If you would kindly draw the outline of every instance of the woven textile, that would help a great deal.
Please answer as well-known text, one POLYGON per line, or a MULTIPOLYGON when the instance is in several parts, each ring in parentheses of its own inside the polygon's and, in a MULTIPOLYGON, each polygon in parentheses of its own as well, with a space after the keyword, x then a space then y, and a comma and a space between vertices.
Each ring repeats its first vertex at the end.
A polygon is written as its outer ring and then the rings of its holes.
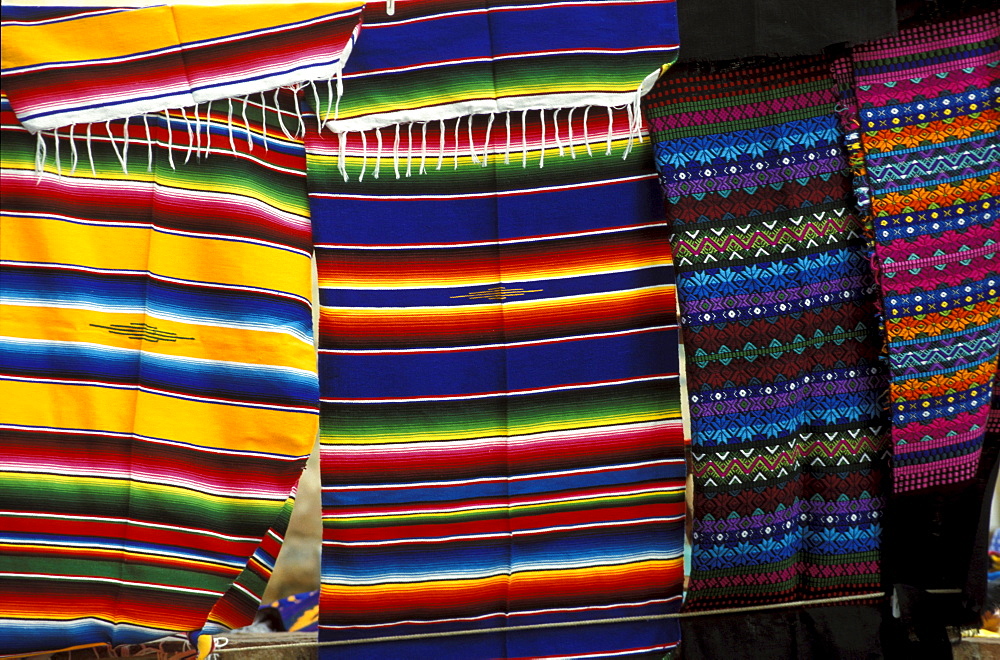
POLYGON ((612 107, 635 104, 639 94, 647 92, 664 67, 675 59, 678 42, 674 2, 666 0, 589 0, 568 3, 533 0, 430 0, 390 2, 370 2, 365 10, 364 35, 345 68, 340 92, 320 85, 318 101, 331 129, 341 132, 520 110, 555 110, 592 105, 612 107))
POLYGON ((272 91, 292 71, 331 74, 358 23, 358 12, 340 12, 348 5, 259 7, 126 10, 33 9, 4 7, 4 85, 10 84, 12 101, 3 100, 0 320, 0 471, 0 591, 0 653, 27 653, 85 646, 137 644, 177 632, 199 635, 250 623, 274 562, 292 505, 291 494, 317 430, 318 389, 309 300, 311 240, 299 108, 288 91, 272 91), (267 95, 180 107, 253 87, 267 95), (275 60, 233 64, 267 43, 275 60), (286 59, 291 51, 302 53, 301 70, 286 59), (93 41, 94 20, 103 39, 93 41))
POLYGON ((691 578, 685 608, 692 611, 879 591, 887 434, 879 400, 887 379, 878 359, 880 344, 861 221, 852 210, 851 186, 834 107, 836 95, 827 60, 817 57, 672 70, 649 95, 645 107, 655 145, 675 259, 691 410, 694 507, 691 578))
MULTIPOLYGON (((250 560, 250 582, 230 594, 237 601, 211 612, 280 515, 309 451, 316 423, 317 388, 309 300, 310 242, 302 145, 271 138, 251 155, 230 152, 223 116, 198 115, 205 147, 212 134, 211 156, 194 152, 194 133, 178 114, 153 113, 127 127, 123 120, 88 127, 88 136, 48 138, 43 173, 35 173, 36 139, 21 127, 5 102, 3 119, 2 264, 2 420, 4 529, 2 649, 6 651, 34 651, 94 643, 135 643, 176 631, 200 630, 206 620, 227 626, 252 616, 278 547, 265 548, 250 560), (132 146, 122 157, 128 129, 132 146)), ((264 133, 260 108, 251 104, 237 130, 264 133)))
POLYGON ((182 5, 137 8, 3 7, 3 82, 22 124, 33 131, 159 111, 165 108, 182 108, 307 81, 329 79, 339 71, 359 28, 362 2, 256 4, 238 7, 182 5))
POLYGON ((849 84, 853 86, 860 117, 860 151, 868 188, 859 191, 873 218, 874 261, 882 291, 891 381, 895 491, 902 492, 964 481, 975 476, 985 433, 1000 340, 1000 146, 1000 110, 1000 12, 994 11, 979 16, 905 29, 898 36, 852 48, 849 84))
MULTIPOLYGON (((383 162, 380 178, 361 177, 361 135, 350 134, 347 183, 341 175, 338 139, 327 135, 307 143, 321 302, 320 349, 324 530, 321 641, 345 643, 321 649, 325 658, 662 657, 678 640, 675 621, 601 622, 607 618, 658 615, 678 610, 681 592, 684 470, 671 261, 647 139, 622 161, 631 140, 629 115, 617 112, 609 144, 605 113, 590 115, 590 144, 581 143, 583 112, 575 117, 576 145, 569 146, 569 125, 561 125, 562 148, 550 141, 542 159, 540 112, 528 113, 528 152, 505 155, 503 142, 473 158, 464 140, 456 155, 449 128, 442 152, 435 122, 427 130, 428 153, 383 162), (567 622, 573 627, 520 631, 504 628, 567 622), (425 639, 355 643, 369 638, 416 634, 425 639), (482 631, 471 635, 435 637, 447 631, 482 631)), ((472 119, 473 142, 481 143, 491 120, 472 119)))
POLYGON ((318 111, 330 130, 307 141, 320 293, 321 438, 324 493, 324 545, 320 632, 324 656, 368 658, 660 657, 678 643, 677 624, 662 620, 604 623, 618 617, 659 616, 677 611, 681 593, 684 467, 679 405, 672 271, 647 140, 639 144, 638 94, 674 57, 676 34, 673 3, 599 1, 577 3, 399 2, 393 9, 374 2, 366 11, 366 30, 343 77, 343 97, 319 86, 318 111), (572 625, 528 630, 518 626, 572 625))

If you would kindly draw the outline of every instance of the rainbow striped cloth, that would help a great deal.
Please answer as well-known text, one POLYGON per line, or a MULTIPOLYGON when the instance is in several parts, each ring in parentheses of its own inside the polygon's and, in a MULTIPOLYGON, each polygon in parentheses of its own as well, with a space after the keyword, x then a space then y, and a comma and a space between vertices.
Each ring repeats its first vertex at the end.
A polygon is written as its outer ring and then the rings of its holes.
POLYGON ((0 375, 0 499, 2 503, 0 653, 31 653, 89 646, 143 643, 177 632, 196 634, 243 626, 252 618, 275 561, 291 508, 293 490, 317 431, 318 387, 311 321, 311 236, 299 108, 290 90, 270 91, 294 75, 327 76, 343 57, 358 26, 359 4, 81 10, 4 7, 3 57, 2 140, 0 375), (217 99, 252 89, 268 92, 250 99, 217 99))
POLYGON ((343 77, 344 97, 319 87, 318 110, 330 132, 306 135, 320 291, 321 452, 323 468, 324 542, 320 616, 321 653, 329 658, 660 658, 678 643, 677 611, 681 601, 684 470, 672 267, 648 140, 643 138, 635 100, 676 51, 673 5, 660 2, 494 3, 460 2, 397 3, 391 16, 376 2, 366 10, 366 27, 343 77))
POLYGON ((322 406, 326 511, 323 634, 362 655, 392 652, 401 645, 353 645, 354 639, 417 631, 435 636, 406 644, 409 657, 659 656, 677 644, 677 625, 660 620, 680 605, 683 485, 671 266, 636 100, 677 51, 673 4, 662 0, 587 0, 569 3, 434 2, 298 4, 128 9, 4 8, 3 193, 3 397, 1 498, 5 506, 2 570, 13 594, 0 607, 0 649, 12 653, 140 643, 180 630, 206 654, 211 633, 249 623, 277 552, 294 488, 322 406), (321 280, 321 400, 310 323, 309 267, 314 223, 321 280), (354 69, 344 71, 363 14, 373 34, 354 69), (393 42, 394 72, 378 70, 379 38, 393 42), (370 131, 338 120, 360 120, 366 106, 379 110, 370 131), (376 88, 399 103, 372 105, 376 88), (482 627, 487 634, 437 638, 482 627), (461 537, 440 539, 442 522, 461 537), (379 153, 383 127, 394 133, 379 153), (409 49, 393 33, 423 44, 409 49))

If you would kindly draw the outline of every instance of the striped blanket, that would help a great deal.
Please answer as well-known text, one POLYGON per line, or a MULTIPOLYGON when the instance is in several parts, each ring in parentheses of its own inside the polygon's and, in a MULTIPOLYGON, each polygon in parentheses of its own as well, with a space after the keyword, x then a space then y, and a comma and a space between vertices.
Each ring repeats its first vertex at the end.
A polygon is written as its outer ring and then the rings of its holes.
MULTIPOLYGON (((313 439, 321 404, 326 508, 323 635, 336 642, 396 633, 489 629, 486 635, 420 640, 405 647, 409 657, 491 657, 590 654, 658 657, 677 644, 676 625, 656 619, 677 609, 680 597, 683 484, 670 261, 635 101, 677 49, 671 2, 586 0, 572 3, 390 3, 365 7, 371 46, 346 76, 341 68, 359 33, 360 3, 126 9, 4 8, 3 223, 3 401, 3 470, 5 599, 0 612, 0 649, 11 653, 139 643, 177 631, 198 635, 248 623, 277 551, 295 480, 313 439), (309 266, 314 230, 320 267, 322 404, 310 329, 309 266), (399 105, 367 133, 335 122, 373 104, 366 87, 389 90, 399 105), (428 90, 448 82, 446 101, 414 117, 413 84, 428 90), (373 56, 393 34, 410 34, 393 49, 398 76, 381 70, 373 56), (578 627, 515 633, 518 624, 578 627), (653 618, 637 623, 601 623, 624 615, 653 618), (473 19, 501 31, 466 29, 473 19)), ((354 645, 351 654, 390 653, 400 645, 354 645)))
MULTIPOLYGON (((419 157, 401 159, 400 170, 414 170, 411 177, 342 181, 335 137, 307 139, 321 306, 320 338, 324 543, 320 629, 324 658, 660 657, 678 642, 676 623, 656 620, 681 605, 684 468, 671 262, 647 139, 623 162, 630 141, 628 116, 619 111, 606 155, 606 116, 591 115, 590 133, 600 139, 568 147, 576 158, 539 146, 540 113, 530 113, 528 151, 504 157, 503 144, 475 157, 449 143, 428 152, 425 175, 417 175, 419 157), (444 168, 432 166, 446 153, 444 168)), ((472 121, 474 138, 489 130, 487 117, 472 121)), ((568 145, 568 124, 559 138, 568 145)))
POLYGON ((658 619, 680 608, 684 478, 672 271, 647 139, 640 143, 635 101, 646 79, 674 57, 673 7, 662 2, 598 2, 574 3, 399 2, 391 16, 369 6, 365 31, 344 74, 344 98, 320 94, 318 111, 334 134, 307 135, 312 207, 320 285, 321 434, 324 493, 324 546, 320 625, 323 658, 661 657, 679 641, 676 623, 658 619))
POLYGON ((2 514, 0 652, 23 653, 86 646, 140 643, 178 632, 196 634, 246 625, 253 616, 274 562, 293 501, 291 495, 317 430, 318 390, 310 311, 311 236, 298 105, 291 92, 270 90, 289 81, 288 53, 300 53, 302 68, 293 75, 329 76, 351 39, 360 11, 356 4, 327 5, 83 10, 4 7, 3 62, 2 139, 0 374, 0 430, 2 514), (258 48, 267 54, 248 64, 245 51, 258 48), (218 101, 254 89, 267 94, 218 101))

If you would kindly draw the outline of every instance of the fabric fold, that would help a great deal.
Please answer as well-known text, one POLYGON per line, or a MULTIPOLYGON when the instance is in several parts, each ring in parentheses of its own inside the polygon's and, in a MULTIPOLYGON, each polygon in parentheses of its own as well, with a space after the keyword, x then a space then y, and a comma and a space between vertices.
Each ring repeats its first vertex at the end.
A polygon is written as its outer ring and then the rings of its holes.
POLYGON ((3 86, 22 125, 32 132, 82 123, 112 120, 168 109, 187 107, 316 80, 328 80, 339 73, 359 33, 363 1, 243 5, 187 5, 101 9, 4 6, 2 28, 3 50, 3 86))

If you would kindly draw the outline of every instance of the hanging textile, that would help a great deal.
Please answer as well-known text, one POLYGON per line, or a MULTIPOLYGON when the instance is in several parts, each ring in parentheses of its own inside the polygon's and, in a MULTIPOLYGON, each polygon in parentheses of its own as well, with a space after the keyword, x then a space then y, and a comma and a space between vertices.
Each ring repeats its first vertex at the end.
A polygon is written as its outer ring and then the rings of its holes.
MULTIPOLYGON (((521 100, 494 89, 487 108, 464 109, 466 133, 451 139, 409 115, 394 115, 393 179, 402 177, 401 132, 406 131, 406 175, 429 171, 417 165, 415 132, 462 152, 443 196, 440 176, 367 194, 330 186, 330 174, 366 173, 368 134, 312 135, 313 206, 336 202, 317 230, 340 242, 318 248, 324 286, 324 369, 327 498, 365 512, 367 491, 389 492, 388 506, 442 497, 446 508, 414 526, 423 510, 375 520, 327 507, 328 528, 362 529, 360 538, 327 533, 326 550, 347 563, 325 566, 324 598, 334 593, 326 628, 353 627, 346 637, 379 635, 394 626, 431 632, 479 625, 499 631, 473 643, 484 657, 562 652, 657 658, 677 644, 676 624, 658 619, 676 610, 680 597, 683 484, 670 261, 635 103, 677 50, 672 3, 600 1, 582 5, 422 6, 423 14, 479 15, 493 31, 473 49, 492 58, 490 77, 521 100), (428 540, 437 515, 467 528, 468 538, 427 545, 392 536, 400 525, 428 540), (377 605, 396 604, 371 627, 367 602, 401 571, 408 578, 377 605), (421 582, 458 557, 469 565, 435 590, 421 582), (345 301, 328 257, 350 256, 345 301), (366 395, 401 392, 407 405, 372 407, 366 395), (445 288, 447 324, 422 314, 445 288), (551 72, 546 87, 524 86, 528 65, 551 72), (446 287, 422 271, 443 255, 446 287), (555 41, 523 41, 525 24, 534 24, 555 41), (360 396, 368 415, 337 417, 360 396), (491 129, 503 119, 507 144, 491 143, 491 129), (430 613, 427 624, 392 618, 430 613), (380 452, 362 452, 375 432, 380 452), (413 200, 422 213, 395 212, 413 200)), ((300 107, 280 85, 291 85, 320 108, 320 124, 340 132, 341 60, 352 49, 359 18, 355 3, 249 8, 197 8, 5 10, 4 75, 19 122, 6 113, 4 209, 4 302, 31 319, 3 325, 14 357, 4 383, 24 405, 5 419, 4 449, 21 458, 8 470, 13 518, 26 521, 4 550, 18 596, 4 621, 11 652, 139 642, 174 631, 209 632, 249 622, 287 517, 288 497, 314 429, 315 378, 308 332, 308 224, 299 194, 303 181, 300 107), (110 37, 82 55, 56 47, 96 32, 110 37), (303 41, 301 64, 290 65, 286 39, 303 41), (34 451, 49 435, 49 461, 41 465, 34 451), (54 590, 75 595, 53 613, 54 590), (95 437, 109 447, 94 461, 95 437)), ((433 658, 454 642, 449 638, 414 645, 433 658)), ((391 162, 375 151, 372 179, 391 162)), ((202 656, 212 647, 205 635, 196 644, 202 656)), ((405 85, 391 92, 406 107, 405 85)))
MULTIPOLYGON (((886 386, 875 312, 874 285, 868 268, 862 220, 853 212, 851 185, 834 107, 837 100, 827 58, 821 56, 674 68, 644 102, 655 146, 675 262, 691 416, 694 489, 690 581, 684 609, 690 612, 881 592, 881 538, 886 489, 887 427, 880 400, 886 386)), ((722 657, 719 635, 706 634, 706 627, 725 625, 731 636, 758 632, 744 614, 721 620, 686 619, 684 627, 696 630, 684 652, 694 657, 722 657)), ((769 640, 760 657, 780 657, 805 639, 782 622, 783 637, 769 640)))
MULTIPOLYGON (((956 18, 918 22, 901 30, 899 36, 854 47, 837 70, 855 114, 853 140, 858 198, 871 215, 872 261, 880 285, 890 374, 894 496, 892 504, 891 553, 892 581, 912 588, 949 591, 928 596, 932 602, 920 606, 936 624, 977 624, 986 595, 985 565, 989 504, 994 488, 1000 436, 989 431, 994 386, 1000 340, 1000 227, 997 210, 1000 193, 1000 112, 1000 12, 993 10, 956 18)), ((918 633, 929 628, 926 623, 914 626, 918 633)))
POLYGON ((990 404, 990 395, 1000 341, 1000 233, 995 206, 1000 189, 1000 148, 998 144, 998 68, 1000 61, 1000 13, 992 12, 978 16, 903 30, 899 36, 852 48, 854 90, 860 110, 860 139, 875 241, 874 256, 884 299, 892 398, 895 490, 902 492, 962 481, 975 474, 990 404))
MULTIPOLYGON (((400 158, 398 181, 386 162, 380 179, 344 182, 339 172, 336 138, 307 142, 321 302, 320 348, 324 535, 321 641, 346 643, 323 649, 324 657, 616 657, 660 657, 678 642, 675 621, 600 622, 605 619, 675 613, 681 601, 684 467, 671 262, 646 140, 623 162, 630 138, 628 116, 619 112, 606 154, 607 116, 591 115, 589 130, 600 141, 570 144, 568 123, 560 127, 566 156, 549 141, 541 170, 541 113, 530 113, 524 152, 472 154, 464 141, 455 154, 450 139, 455 121, 465 130, 468 119, 447 121, 443 158, 436 128, 429 128, 427 155, 400 158), (348 641, 412 634, 426 638, 353 644, 348 641), (520 631, 516 627, 569 622, 569 627, 520 631), (438 633, 474 630, 478 634, 443 637, 438 633)), ((472 121, 473 140, 485 140, 489 119, 472 121)), ((357 173, 362 158, 349 158, 349 174, 357 173)), ((574 134, 583 135, 582 115, 574 124, 574 134)))
POLYGON ((684 476, 672 270, 647 139, 640 141, 636 98, 677 49, 672 4, 659 2, 522 3, 515 6, 483 3, 397 3, 392 12, 373 2, 366 10, 366 30, 344 74, 342 99, 319 87, 319 112, 330 132, 306 136, 320 290, 321 456, 324 490, 324 546, 320 620, 321 657, 406 658, 660 658, 678 643, 677 622, 661 619, 680 608, 684 476))
POLYGON ((276 56, 301 47, 312 75, 333 75, 358 23, 357 6, 327 5, 86 10, 4 8, 4 86, 10 85, 11 101, 2 100, 2 163, 0 375, 0 499, 3 503, 0 549, 0 652, 13 654, 145 642, 178 632, 197 635, 245 625, 253 618, 287 525, 292 491, 316 436, 318 391, 310 312, 311 239, 298 108, 288 91, 267 90, 250 98, 213 100, 255 84, 286 84, 285 59, 245 65, 246 48, 273 47, 276 56))

